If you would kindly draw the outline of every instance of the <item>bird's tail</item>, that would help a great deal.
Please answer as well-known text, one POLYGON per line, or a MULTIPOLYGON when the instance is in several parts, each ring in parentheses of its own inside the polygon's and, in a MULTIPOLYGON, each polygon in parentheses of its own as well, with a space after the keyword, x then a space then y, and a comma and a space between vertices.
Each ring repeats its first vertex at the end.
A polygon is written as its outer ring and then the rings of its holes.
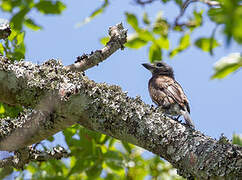
POLYGON ((188 111, 186 109, 185 111, 181 111, 182 114, 186 122, 186 124, 190 126, 190 127, 194 129, 195 127, 193 122, 188 111))

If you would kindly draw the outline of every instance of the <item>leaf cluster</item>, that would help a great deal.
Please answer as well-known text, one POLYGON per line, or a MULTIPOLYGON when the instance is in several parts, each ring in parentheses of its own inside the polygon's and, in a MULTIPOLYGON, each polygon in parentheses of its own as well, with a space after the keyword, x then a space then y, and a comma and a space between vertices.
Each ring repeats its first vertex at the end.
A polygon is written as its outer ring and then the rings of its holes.
POLYGON ((38 25, 33 18, 30 17, 31 11, 36 11, 42 14, 53 14, 57 15, 61 14, 63 10, 67 7, 61 1, 49 0, 40 0, 37 2, 33 0, 0 0, 0 7, 1 11, 9 13, 11 17, 10 22, 12 32, 10 36, 4 41, 0 42, 0 54, 5 56, 12 60, 20 60, 25 58, 26 47, 24 42, 25 32, 25 27, 35 31, 41 30, 42 26, 38 25))
MULTIPOLYGON (((144 179, 148 176, 155 179, 168 179, 181 180, 183 179, 176 174, 176 170, 168 163, 160 159, 160 157, 151 155, 147 159, 142 156, 144 150, 126 142, 121 142, 115 139, 105 135, 91 131, 77 125, 76 125, 65 130, 63 133, 65 141, 72 156, 68 159, 58 160, 50 160, 46 162, 32 162, 24 168, 29 172, 21 171, 18 179, 24 179, 30 176, 33 179, 86 179, 107 179, 111 180, 122 179, 128 179, 139 180, 144 179)), ((49 140, 53 142, 53 139, 49 140)))

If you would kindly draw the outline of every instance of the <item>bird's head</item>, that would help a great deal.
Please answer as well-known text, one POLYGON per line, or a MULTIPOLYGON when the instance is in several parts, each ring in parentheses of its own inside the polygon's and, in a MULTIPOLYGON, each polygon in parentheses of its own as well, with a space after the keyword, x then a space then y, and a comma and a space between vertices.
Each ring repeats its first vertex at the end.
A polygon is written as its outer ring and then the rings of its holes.
POLYGON ((146 63, 142 64, 143 66, 151 72, 153 76, 156 75, 164 75, 174 78, 174 73, 172 67, 171 67, 167 64, 163 62, 158 61, 160 62, 156 62, 152 64, 146 63))

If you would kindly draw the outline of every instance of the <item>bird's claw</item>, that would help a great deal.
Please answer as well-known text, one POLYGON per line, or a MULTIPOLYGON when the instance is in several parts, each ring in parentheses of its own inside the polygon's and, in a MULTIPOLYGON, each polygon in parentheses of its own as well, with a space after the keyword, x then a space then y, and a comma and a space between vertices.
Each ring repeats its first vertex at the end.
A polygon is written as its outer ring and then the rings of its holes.
POLYGON ((174 120, 180 123, 183 121, 178 119, 181 117, 179 116, 181 115, 178 116, 173 118, 174 120))
POLYGON ((180 115, 176 117, 169 115, 165 115, 168 117, 180 123, 183 121, 178 119, 181 117, 180 116, 180 115))

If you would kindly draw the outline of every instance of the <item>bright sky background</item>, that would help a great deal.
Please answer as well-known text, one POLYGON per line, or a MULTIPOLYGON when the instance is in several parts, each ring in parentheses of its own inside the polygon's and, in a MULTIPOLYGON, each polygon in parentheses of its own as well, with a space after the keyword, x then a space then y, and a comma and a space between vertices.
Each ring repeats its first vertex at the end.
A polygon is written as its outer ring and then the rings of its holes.
MULTIPOLYGON (((27 29, 26 40, 27 51, 26 60, 37 62, 42 62, 52 58, 58 58, 62 60, 65 65, 73 63, 78 55, 91 52, 101 48, 102 46, 98 40, 102 37, 107 36, 108 27, 118 23, 123 22, 125 28, 129 29, 128 33, 132 33, 132 29, 125 21, 124 11, 135 13, 141 17, 143 12, 147 11, 150 18, 154 20, 158 11, 162 10, 165 17, 168 17, 170 21, 176 17, 179 12, 178 8, 171 3, 165 6, 162 5, 158 2, 142 7, 135 5, 132 0, 121 1, 116 0, 112 0, 110 5, 103 14, 97 17, 89 23, 76 29, 75 25, 80 22, 103 2, 96 0, 77 1, 73 0, 65 1, 67 8, 61 16, 47 16, 34 12, 30 15, 39 24, 43 26, 43 30, 36 32, 27 29)), ((222 57, 234 52, 241 52, 241 47, 233 42, 227 48, 225 44, 225 40, 218 30, 216 36, 222 46, 214 50, 214 57, 196 48, 195 46, 179 54, 172 59, 165 57, 164 60, 174 68, 176 79, 182 86, 190 101, 191 111, 191 116, 195 124, 196 129, 208 135, 218 139, 222 132, 231 139, 233 133, 241 134, 242 126, 241 116, 242 88, 241 75, 242 77, 242 70, 222 80, 210 80, 213 70, 213 64, 222 57)), ((151 75, 146 69, 141 66, 141 63, 148 62, 148 48, 145 47, 139 50, 132 50, 127 48, 123 51, 118 51, 105 61, 98 66, 87 71, 86 74, 89 78, 97 82, 105 82, 118 85, 132 97, 141 96, 142 100, 149 104, 153 104, 149 96, 147 86, 148 81, 151 75)), ((210 37, 214 26, 206 16, 205 21, 205 27, 194 31, 192 35, 192 43, 198 37, 202 36, 210 37)), ((170 37, 172 48, 177 46, 179 34, 173 32, 170 37)), ((201 4, 193 4, 189 7, 189 11, 196 7, 207 7, 201 4)))

